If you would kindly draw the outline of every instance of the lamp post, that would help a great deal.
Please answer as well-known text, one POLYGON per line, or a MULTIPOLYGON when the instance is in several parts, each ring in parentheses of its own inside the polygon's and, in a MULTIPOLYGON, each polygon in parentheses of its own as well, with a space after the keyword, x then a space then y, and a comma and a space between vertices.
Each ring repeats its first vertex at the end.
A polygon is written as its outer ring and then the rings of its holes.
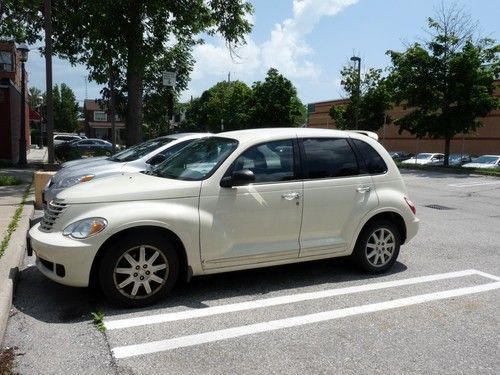
POLYGON ((19 154, 18 165, 27 165, 26 151, 26 143, 25 124, 26 118, 25 114, 26 110, 25 89, 25 63, 28 59, 29 48, 23 43, 16 49, 20 52, 21 70, 21 100, 20 111, 21 109, 20 118, 20 127, 19 150, 19 154))
POLYGON ((360 76, 361 58, 356 56, 354 56, 349 59, 353 61, 357 62, 357 80, 356 85, 357 83, 356 92, 356 102, 355 111, 354 116, 355 114, 355 128, 357 131, 358 127, 359 108, 360 94, 360 76))

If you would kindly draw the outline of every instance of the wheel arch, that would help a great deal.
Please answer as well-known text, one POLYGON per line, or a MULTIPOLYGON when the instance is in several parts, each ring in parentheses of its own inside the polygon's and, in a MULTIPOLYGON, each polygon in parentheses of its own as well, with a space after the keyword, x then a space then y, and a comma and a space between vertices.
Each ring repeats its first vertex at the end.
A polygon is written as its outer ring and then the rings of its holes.
POLYGON ((356 236, 353 242, 352 241, 352 246, 351 250, 353 250, 361 234, 367 226, 371 225, 373 222, 381 220, 387 220, 394 223, 399 231, 401 243, 402 244, 406 243, 407 232, 406 225, 403 217, 399 213, 392 211, 382 211, 384 212, 379 212, 374 215, 367 220, 357 232, 356 236))
POLYGON ((186 250, 184 245, 180 238, 175 233, 168 229, 162 227, 151 225, 144 225, 125 229, 114 234, 107 239, 100 247, 93 261, 89 278, 89 285, 96 287, 99 285, 99 266, 107 249, 123 235, 130 235, 139 236, 139 235, 155 233, 163 237, 171 242, 177 252, 179 260, 179 280, 189 280, 191 274, 188 262, 186 250))

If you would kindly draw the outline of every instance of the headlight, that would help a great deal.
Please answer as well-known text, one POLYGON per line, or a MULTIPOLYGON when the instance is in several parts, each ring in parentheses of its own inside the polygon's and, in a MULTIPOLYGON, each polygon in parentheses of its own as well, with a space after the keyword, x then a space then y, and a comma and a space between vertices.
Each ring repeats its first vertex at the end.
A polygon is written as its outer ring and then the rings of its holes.
POLYGON ((59 183, 59 187, 63 188, 67 188, 74 185, 92 180, 94 177, 94 175, 90 174, 86 175, 82 175, 73 177, 69 177, 64 179, 59 183))
POLYGON ((67 226, 63 231, 63 235, 72 237, 76 239, 84 239, 96 234, 100 232, 105 229, 108 223, 104 218, 100 218, 89 218, 78 221, 67 226))

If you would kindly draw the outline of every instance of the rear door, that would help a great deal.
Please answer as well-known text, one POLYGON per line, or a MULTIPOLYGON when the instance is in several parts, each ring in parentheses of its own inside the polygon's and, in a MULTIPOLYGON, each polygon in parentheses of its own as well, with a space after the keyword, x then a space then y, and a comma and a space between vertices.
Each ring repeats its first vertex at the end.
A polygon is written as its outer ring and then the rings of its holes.
POLYGON ((300 257, 314 257, 342 252, 346 251, 358 224, 367 212, 377 207, 378 200, 372 179, 357 156, 352 146, 346 138, 305 138, 300 140, 304 174, 303 222, 300 237, 300 257))

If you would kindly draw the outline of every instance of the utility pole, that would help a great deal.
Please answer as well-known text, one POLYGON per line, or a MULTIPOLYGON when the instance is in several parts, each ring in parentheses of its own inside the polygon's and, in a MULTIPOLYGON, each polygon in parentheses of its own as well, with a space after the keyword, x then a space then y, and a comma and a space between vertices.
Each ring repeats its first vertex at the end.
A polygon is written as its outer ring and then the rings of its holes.
POLYGON ((114 88, 115 82, 115 77, 113 63, 112 58, 109 66, 110 72, 109 80, 110 98, 110 105, 111 127, 111 134, 112 150, 112 154, 115 154, 116 150, 116 109, 115 86, 114 88))
POLYGON ((44 0, 45 34, 45 50, 46 72, 46 84, 47 130, 48 163, 51 165, 54 164, 54 150, 53 137, 54 127, 53 104, 53 93, 52 70, 52 43, 51 0, 44 0))
POLYGON ((359 107, 361 94, 360 89, 360 85, 361 81, 360 80, 360 76, 361 58, 356 56, 354 56, 349 59, 352 61, 356 61, 357 63, 357 79, 356 83, 357 85, 355 97, 356 98, 355 113, 354 112, 355 118, 355 129, 358 130, 359 114, 359 107))

